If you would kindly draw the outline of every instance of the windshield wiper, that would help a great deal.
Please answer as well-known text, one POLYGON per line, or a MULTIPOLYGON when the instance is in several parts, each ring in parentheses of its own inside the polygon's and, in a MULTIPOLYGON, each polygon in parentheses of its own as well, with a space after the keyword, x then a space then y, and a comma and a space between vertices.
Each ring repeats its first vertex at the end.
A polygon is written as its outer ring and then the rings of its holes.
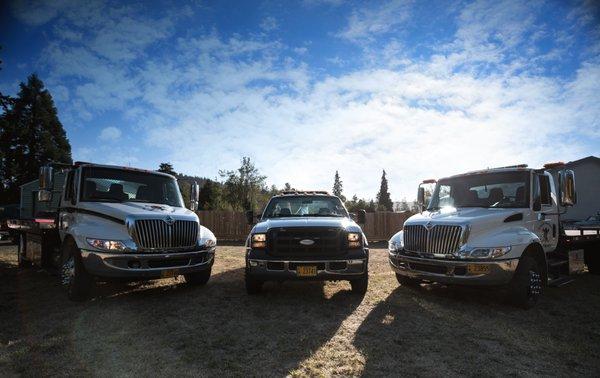
POLYGON ((148 200, 140 199, 128 199, 130 200, 126 200, 122 202, 143 202, 147 203, 149 202, 148 200))
POLYGON ((343 217, 343 215, 335 214, 307 214, 303 216, 312 217, 343 217))

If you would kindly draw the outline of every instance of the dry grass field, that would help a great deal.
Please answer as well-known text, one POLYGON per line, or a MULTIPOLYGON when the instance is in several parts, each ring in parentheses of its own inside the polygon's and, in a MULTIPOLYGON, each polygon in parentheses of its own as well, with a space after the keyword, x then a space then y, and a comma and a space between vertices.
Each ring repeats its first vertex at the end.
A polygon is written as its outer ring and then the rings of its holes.
POLYGON ((487 376, 598 376, 600 372, 600 277, 583 274, 573 283, 560 289, 549 289, 539 306, 529 311, 512 308, 500 300, 497 292, 426 284, 416 290, 399 286, 388 266, 385 249, 372 249, 370 267, 370 288, 364 299, 352 295, 347 282, 268 284, 262 296, 250 297, 245 294, 243 282, 243 248, 235 246, 219 247, 212 279, 205 288, 189 288, 181 280, 169 279, 137 284, 105 284, 97 289, 95 299, 85 303, 72 303, 67 300, 56 278, 39 269, 17 270, 14 246, 3 245, 0 249, 0 376, 24 375, 123 376, 155 375, 250 376, 346 376, 350 375, 487 376))

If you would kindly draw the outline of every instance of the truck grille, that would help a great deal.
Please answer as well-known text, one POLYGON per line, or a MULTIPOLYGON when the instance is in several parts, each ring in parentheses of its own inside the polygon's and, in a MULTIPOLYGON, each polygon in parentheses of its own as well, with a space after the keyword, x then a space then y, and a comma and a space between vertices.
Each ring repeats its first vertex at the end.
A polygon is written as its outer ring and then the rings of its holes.
POLYGON ((296 228, 276 228, 268 230, 267 241, 267 250, 269 254, 277 256, 299 257, 314 256, 327 256, 338 255, 343 252, 346 233, 340 228, 322 227, 298 227, 296 228), (304 245, 299 242, 302 240, 311 240, 315 243, 311 245, 304 245))
POLYGON ((436 225, 429 230, 424 225, 408 225, 404 227, 404 246, 406 250, 412 252, 438 254, 451 254, 459 250, 462 231, 462 226, 436 225))
POLYGON ((198 231, 198 222, 192 221, 176 220, 171 226, 161 219, 151 219, 149 220, 136 220, 135 224, 133 237, 139 249, 152 250, 179 249, 190 248, 196 246, 198 231))

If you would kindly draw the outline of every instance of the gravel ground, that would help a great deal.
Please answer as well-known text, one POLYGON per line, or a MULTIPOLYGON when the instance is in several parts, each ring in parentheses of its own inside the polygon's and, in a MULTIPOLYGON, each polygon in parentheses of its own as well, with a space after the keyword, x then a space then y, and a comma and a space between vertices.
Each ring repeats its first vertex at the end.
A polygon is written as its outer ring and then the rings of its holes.
POLYGON ((355 376, 359 375, 484 376, 600 376, 600 277, 582 273, 570 286, 549 289, 536 309, 525 311, 508 306, 496 291, 424 284, 419 288, 400 287, 388 266, 385 249, 371 249, 369 292, 362 298, 353 295, 347 282, 267 284, 264 294, 251 298, 245 294, 243 282, 243 248, 238 246, 219 247, 212 277, 206 288, 187 287, 181 278, 129 284, 102 284, 97 288, 94 299, 84 303, 69 303, 56 278, 39 268, 17 269, 15 246, 0 245, 0 376, 25 375, 128 376, 147 375, 260 376, 355 376))

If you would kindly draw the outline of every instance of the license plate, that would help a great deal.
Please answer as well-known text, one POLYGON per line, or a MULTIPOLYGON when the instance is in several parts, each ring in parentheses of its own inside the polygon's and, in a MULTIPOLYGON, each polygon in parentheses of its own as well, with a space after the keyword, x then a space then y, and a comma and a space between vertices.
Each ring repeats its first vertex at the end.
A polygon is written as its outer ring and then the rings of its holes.
POLYGON ((165 270, 161 272, 161 278, 171 278, 176 277, 180 274, 179 273, 177 269, 168 269, 170 270, 165 270))
POLYGON ((315 266, 297 266, 296 271, 298 276, 306 277, 310 277, 318 275, 317 274, 317 267, 315 266))
POLYGON ((467 268, 468 273, 473 274, 486 274, 490 272, 490 269, 489 265, 471 264, 469 264, 467 268))

